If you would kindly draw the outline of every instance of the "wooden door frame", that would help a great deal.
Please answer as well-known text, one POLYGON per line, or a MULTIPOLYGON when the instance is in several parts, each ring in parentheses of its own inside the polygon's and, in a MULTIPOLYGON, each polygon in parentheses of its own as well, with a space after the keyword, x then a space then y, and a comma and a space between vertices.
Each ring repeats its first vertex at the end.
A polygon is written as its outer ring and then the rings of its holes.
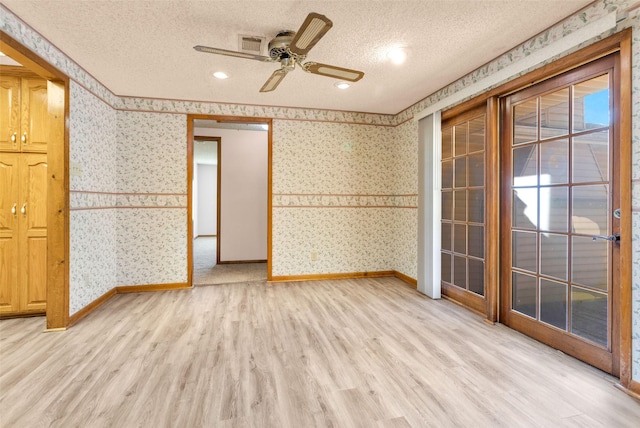
MULTIPOLYGON (((620 103, 619 119, 620 157, 620 206, 623 216, 620 222, 620 233, 624 237, 620 243, 620 281, 619 285, 620 329, 619 344, 620 388, 635 394, 640 394, 640 382, 632 380, 632 291, 631 287, 632 275, 632 203, 631 199, 632 157, 631 139, 632 135, 632 29, 625 29, 602 40, 505 83, 469 100, 442 112, 442 121, 482 104, 488 103, 489 107, 487 113, 491 118, 491 127, 487 131, 487 146, 498 149, 501 145, 498 129, 500 111, 499 110, 498 99, 525 88, 608 55, 614 52, 620 52, 620 77, 619 81, 620 103)), ((494 150, 488 159, 488 173, 496 179, 491 181, 491 189, 487 188, 487 203, 494 213, 488 221, 495 225, 500 223, 499 208, 499 150, 494 150)), ((491 322, 499 321, 499 266, 490 266, 489 281, 487 285, 488 303, 487 320, 491 322)), ((488 236, 488 249, 500 248, 500 238, 498 234, 488 236)))
POLYGON ((62 330, 68 326, 69 320, 69 174, 68 166, 69 152, 69 134, 68 130, 69 112, 69 78, 64 74, 4 32, 0 31, 0 50, 20 63, 26 68, 48 80, 48 94, 49 112, 51 117, 50 136, 47 153, 48 172, 47 189, 47 227, 48 235, 47 264, 47 299, 46 322, 47 331, 62 330))
POLYGON ((194 135, 194 141, 217 141, 217 155, 216 174, 217 178, 216 185, 216 251, 216 265, 220 260, 220 214, 220 181, 221 173, 220 175, 221 152, 221 137, 203 136, 194 135))
MULTIPOLYGON (((272 277, 272 119, 268 118, 235 116, 189 114, 187 117, 187 196, 188 200, 187 219, 187 259, 188 281, 189 286, 193 286, 193 224, 192 220, 193 210, 192 190, 193 176, 193 156, 194 134, 194 120, 209 120, 216 121, 220 123, 254 123, 267 124, 268 148, 267 204, 267 281, 270 281, 272 277)), ((220 198, 220 182, 221 144, 218 144, 218 198, 220 198)), ((217 260, 219 260, 220 213, 218 210, 217 251, 217 260)), ((220 203, 218 200, 218 208, 220 203)))

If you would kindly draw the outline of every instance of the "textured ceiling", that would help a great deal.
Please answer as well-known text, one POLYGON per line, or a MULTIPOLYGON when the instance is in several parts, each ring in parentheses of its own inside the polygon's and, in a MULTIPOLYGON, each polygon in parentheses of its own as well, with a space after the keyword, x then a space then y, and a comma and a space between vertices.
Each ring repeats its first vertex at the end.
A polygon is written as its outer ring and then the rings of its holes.
POLYGON ((277 106, 287 106, 395 114, 446 85, 470 72, 592 2, 588 0, 540 0, 304 1, 252 1, 184 0, 178 1, 2 0, 3 4, 73 59, 117 95, 277 106), (308 54, 308 60, 364 71, 366 76, 346 91, 334 88, 335 79, 309 74, 299 69, 289 73, 274 93, 259 93, 259 89, 279 64, 267 63, 196 52, 191 48, 198 44, 232 50, 238 50, 238 35, 256 35, 270 39, 279 31, 285 29, 297 30, 309 12, 324 14, 333 21, 333 27, 308 54), (404 47, 409 55, 404 65, 395 65, 385 57, 392 47, 404 47), (216 80, 211 74, 219 69, 231 75, 227 80, 216 80))

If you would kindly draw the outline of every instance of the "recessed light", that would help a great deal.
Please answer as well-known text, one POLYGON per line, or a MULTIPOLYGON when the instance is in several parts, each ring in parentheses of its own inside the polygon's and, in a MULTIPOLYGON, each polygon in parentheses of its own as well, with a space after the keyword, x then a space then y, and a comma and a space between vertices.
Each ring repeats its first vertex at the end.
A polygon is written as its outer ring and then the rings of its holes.
POLYGON ((226 79, 230 76, 224 72, 220 71, 213 73, 213 76, 219 79, 226 79))
POLYGON ((395 64, 403 64, 406 59, 407 55, 406 51, 402 48, 394 48, 387 53, 387 57, 395 64))
POLYGON ((351 85, 349 83, 345 82, 339 82, 335 84, 336 87, 343 90, 349 88, 351 85))
POLYGON ((7 55, 2 52, 0 52, 0 56, 5 56, 7 55))

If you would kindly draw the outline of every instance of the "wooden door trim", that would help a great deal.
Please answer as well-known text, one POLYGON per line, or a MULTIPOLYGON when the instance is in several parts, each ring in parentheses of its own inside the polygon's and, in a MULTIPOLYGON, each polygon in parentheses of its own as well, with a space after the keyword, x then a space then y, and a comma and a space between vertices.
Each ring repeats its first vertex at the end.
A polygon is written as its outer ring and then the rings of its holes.
MULTIPOLYGON (((187 232, 188 248, 187 250, 188 284, 193 285, 193 232, 192 219, 193 202, 192 198, 193 162, 194 126, 194 120, 213 120, 223 123, 265 123, 269 126, 267 131, 268 141, 267 204, 267 280, 270 281, 272 277, 272 134, 273 122, 272 118, 215 115, 189 114, 187 117, 187 191, 188 197, 187 232)), ((220 238, 219 222, 218 224, 218 236, 217 245, 219 246, 220 238)), ((219 151, 218 168, 220 172, 220 153, 219 151)), ((217 257, 219 259, 219 248, 218 246, 217 257)), ((220 184, 220 177, 218 180, 218 187, 220 184)), ((221 217, 218 214, 218 223, 221 217)), ((220 195, 220 191, 218 191, 218 198, 220 195)), ((218 144, 219 149, 222 144, 218 144)))
POLYGON ((69 123, 69 77, 5 33, 0 30, 0 50, 50 82, 49 87, 53 93, 48 94, 49 102, 49 112, 52 119, 50 125, 50 140, 47 156, 48 165, 47 208, 48 249, 47 254, 47 303, 46 318, 47 330, 56 330, 65 329, 69 323, 69 173, 68 169, 69 149, 69 133, 67 123, 69 123))

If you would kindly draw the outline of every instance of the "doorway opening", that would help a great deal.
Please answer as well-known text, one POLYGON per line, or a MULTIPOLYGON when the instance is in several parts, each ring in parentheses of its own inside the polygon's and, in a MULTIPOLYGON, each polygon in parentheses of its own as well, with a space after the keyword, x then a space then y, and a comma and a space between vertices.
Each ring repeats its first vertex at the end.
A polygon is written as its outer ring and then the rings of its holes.
POLYGON ((263 119, 211 116, 190 116, 189 121, 189 236, 189 264, 190 282, 194 285, 211 285, 244 282, 267 281, 270 270, 270 174, 271 120, 263 119))
POLYGON ((5 194, 2 211, 11 213, 0 222, 0 242, 2 249, 2 265, 8 268, 0 270, 1 295, 3 296, 1 316, 29 315, 46 313, 46 326, 48 330, 63 329, 68 325, 69 281, 68 262, 69 258, 68 239, 69 216, 67 183, 68 141, 66 126, 68 115, 68 78, 39 57, 4 33, 0 32, 0 49, 6 56, 2 57, 2 134, 9 137, 0 141, 0 167, 3 177, 2 181, 13 185, 0 186, 5 194))

